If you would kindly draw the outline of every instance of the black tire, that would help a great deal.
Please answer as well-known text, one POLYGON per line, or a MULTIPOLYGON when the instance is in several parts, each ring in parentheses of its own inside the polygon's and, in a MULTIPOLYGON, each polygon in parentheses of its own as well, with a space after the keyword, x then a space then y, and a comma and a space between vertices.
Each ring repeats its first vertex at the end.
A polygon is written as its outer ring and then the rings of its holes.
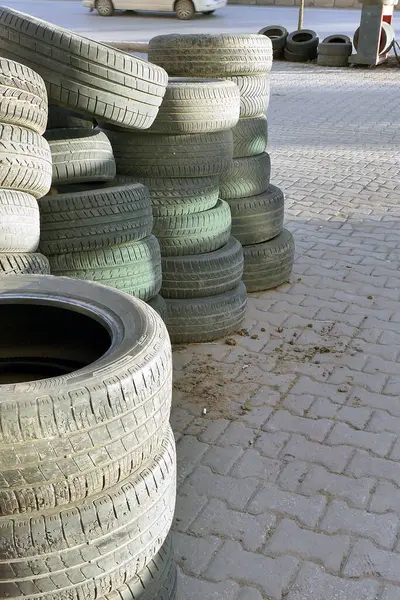
POLYGON ((232 81, 194 78, 183 79, 179 78, 173 78, 169 80, 168 87, 158 114, 156 120, 148 131, 152 133, 182 134, 207 133, 226 130, 230 129, 236 125, 239 119, 240 107, 240 93, 236 85, 232 81))
POLYGON ((93 120, 86 118, 82 115, 73 111, 61 108, 54 105, 49 105, 49 109, 47 129, 93 129, 94 125, 93 120))
POLYGON ((223 294, 203 298, 179 300, 175 299, 167 299, 167 315, 166 322, 172 344, 198 343, 211 341, 223 337, 240 329, 244 319, 247 303, 247 297, 245 285, 241 282, 237 287, 223 294))
POLYGON ((161 295, 156 295, 156 296, 147 301, 147 303, 152 309, 156 311, 161 318, 162 318, 164 322, 166 317, 167 312, 167 308, 166 303, 164 299, 161 295))
POLYGON ((41 229, 40 250, 47 255, 62 254, 66 252, 84 251, 112 246, 142 239, 150 234, 153 224, 151 206, 146 189, 140 184, 126 184, 121 186, 92 189, 82 185, 82 190, 45 197, 40 202, 41 229))
POLYGON ((160 248, 157 239, 151 235, 141 240, 91 251, 64 253, 49 257, 52 275, 70 277, 92 281, 115 288, 126 293, 131 294, 145 301, 155 296, 160 291, 162 278, 160 248))
POLYGON ((322 54, 318 54, 317 61, 318 66, 341 67, 347 67, 349 62, 348 59, 348 55, 342 55, 322 54))
POLYGON ((233 158, 243 158, 255 156, 262 154, 267 151, 268 137, 268 122, 265 115, 261 115, 257 117, 247 118, 240 119, 237 125, 232 129, 233 139, 233 158))
POLYGON ((22 274, 37 274, 50 275, 50 266, 47 257, 39 253, 0 253, 0 276, 12 276, 22 274))
POLYGON ((186 299, 197 298, 222 294, 238 286, 242 278, 243 270, 243 253, 241 245, 235 238, 231 237, 226 245, 210 253, 167 258, 162 258, 162 265, 163 281, 161 293, 164 298, 186 299))
POLYGON ((0 58, 0 123, 15 125, 30 129, 40 135, 43 134, 46 128, 48 112, 47 99, 47 92, 43 79, 31 69, 18 63, 4 58, 0 58))
POLYGON ((270 38, 272 43, 273 52, 282 51, 285 46, 288 33, 287 29, 285 27, 277 25, 272 25, 263 28, 258 32, 260 35, 264 35, 270 38))
POLYGON ((244 271, 243 280, 246 285, 248 292, 253 292, 266 290, 274 288, 284 283, 289 280, 293 267, 295 247, 293 236, 288 230, 283 229, 281 233, 275 238, 267 242, 243 247, 244 257, 244 271))
MULTIPOLYGON (((392 45, 395 38, 395 31, 392 25, 383 21, 381 25, 381 30, 379 50, 379 55, 383 54, 389 51, 389 50, 392 45)), ((353 44, 356 50, 358 50, 358 45, 360 28, 358 27, 355 32, 353 38, 353 44)))
POLYGON ((136 57, 88 39, 49 23, 9 8, 4 7, 0 8, 0 54, 29 66, 43 77, 47 88, 50 103, 57 105, 122 126, 146 129, 151 125, 156 116, 167 86, 167 75, 162 69, 136 57))
MULTIPOLYGON (((308 57, 308 54, 296 54, 290 51, 286 48, 284 50, 284 59, 290 62, 306 62, 312 59, 308 57)), ((314 59, 317 55, 317 51, 315 51, 315 55, 314 59)))
POLYGON ((251 75, 246 76, 230 77, 229 79, 235 83, 238 87, 240 92, 240 117, 251 117, 260 115, 266 113, 269 105, 270 97, 270 76, 268 72, 267 74, 251 75))
POLYGON ((37 515, 20 514, 9 516, 0 541, 0 548, 10 570, 0 573, 0 585, 8 597, 21 597, 21 587, 27 597, 38 597, 34 590, 45 588, 44 598, 54 600, 62 594, 93 600, 101 596, 105 590, 116 590, 139 574, 156 556, 167 537, 173 519, 176 491, 176 467, 175 444, 172 431, 168 425, 167 434, 158 451, 126 478, 105 491, 94 494, 80 502, 37 515), (31 586, 25 586, 27 572, 31 586), (12 536, 14 531, 18 532, 18 536, 12 536))
POLYGON ((288 35, 286 41, 286 49, 290 52, 294 54, 300 54, 308 56, 313 56, 316 52, 319 42, 319 38, 314 30, 309 30, 305 29, 301 29, 293 32, 288 35))
POLYGON ((51 189, 52 165, 51 154, 48 142, 40 135, 23 127, 12 125, 4 125, 0 123, 0 188, 15 190, 28 193, 36 198, 43 196, 51 189))
POLYGON ((111 145, 106 135, 101 130, 67 129, 55 129, 47 131, 46 136, 50 146, 53 165, 53 186, 89 182, 101 182, 110 181, 116 176, 116 168, 111 145))
POLYGON ((318 56, 322 55, 329 56, 336 56, 347 57, 351 55, 352 51, 352 43, 349 37, 345 35, 338 34, 329 36, 320 43, 318 47, 318 56))
POLYGON ((23 192, 19 192, 10 190, 0 189, 0 253, 8 252, 12 253, 25 252, 35 252, 39 244, 40 230, 40 224, 39 209, 37 201, 34 197, 23 192))
POLYGON ((159 217, 154 219, 153 233, 157 236, 160 246, 162 256, 178 256, 200 254, 214 251, 226 244, 230 236, 231 224, 231 215, 229 206, 224 200, 219 200, 214 208, 199 213, 169 217, 159 217))
POLYGON ((231 210, 232 218, 232 235, 237 238, 242 245, 247 245, 256 244, 267 241, 277 236, 282 230, 284 218, 284 196, 282 191, 277 187, 270 185, 267 191, 257 196, 241 199, 233 199, 228 201, 231 210))
POLYGON ((171 34, 153 37, 149 42, 148 57, 150 61, 163 67, 170 76, 187 77, 227 77, 239 75, 246 75, 263 74, 271 70, 272 62, 272 45, 270 40, 264 36, 243 34, 171 34))
POLYGON ((114 7, 112 1, 110 0, 96 0, 96 9, 99 15, 104 17, 108 17, 113 15, 114 11, 114 7))
POLYGON ((261 194, 267 190, 270 182, 270 177, 271 165, 270 158, 268 153, 264 153, 257 156, 234 159, 231 169, 224 174, 220 180, 220 198, 227 199, 244 198, 261 194))
POLYGON ((174 6, 177 18, 181 20, 189 20, 193 18, 195 14, 195 9, 192 0, 176 0, 175 4, 174 6))
MULTIPOLYGON (((163 323, 142 301, 107 287, 73 279, 34 275, 3 277, 1 298, 3 315, 1 343, 2 361, 1 384, 7 383, 7 404, 3 403, 0 419, 3 430, 1 497, 1 514, 32 512, 69 504, 67 510, 76 511, 70 504, 88 498, 122 482, 157 448, 165 435, 171 404, 172 366, 169 339, 163 323), (34 384, 21 386, 21 382, 33 380, 34 384)), ((20 554, 29 558, 29 548, 22 544, 17 546, 20 554)), ((1 537, 5 545, 8 534, 4 530, 1 537)), ((58 535, 62 535, 62 527, 55 525, 58 535)))
POLYGON ((233 150, 232 132, 226 131, 203 134, 194 134, 178 135, 134 133, 111 130, 105 130, 111 142, 119 174, 153 178, 204 177, 220 175, 229 169, 232 160, 233 150))

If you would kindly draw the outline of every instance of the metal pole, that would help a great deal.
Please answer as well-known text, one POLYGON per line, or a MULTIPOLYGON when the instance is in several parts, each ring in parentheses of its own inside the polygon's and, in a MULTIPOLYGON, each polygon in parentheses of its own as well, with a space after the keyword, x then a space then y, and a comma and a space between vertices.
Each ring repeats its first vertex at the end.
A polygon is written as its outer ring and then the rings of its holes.
POLYGON ((303 27, 304 6, 304 0, 300 0, 299 10, 298 25, 298 30, 301 30, 303 27))

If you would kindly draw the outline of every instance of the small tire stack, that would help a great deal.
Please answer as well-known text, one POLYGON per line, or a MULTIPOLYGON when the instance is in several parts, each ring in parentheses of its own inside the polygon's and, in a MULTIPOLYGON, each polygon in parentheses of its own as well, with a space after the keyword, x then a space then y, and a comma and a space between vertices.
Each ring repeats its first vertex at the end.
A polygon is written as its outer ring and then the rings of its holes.
POLYGON ((166 323, 173 343, 205 342, 221 337, 238 329, 243 321, 246 305, 246 291, 241 281, 243 269, 243 256, 239 242, 230 237, 231 217, 228 204, 219 198, 219 177, 231 168, 233 149, 231 128, 238 123, 240 108, 240 93, 234 82, 204 78, 171 78, 164 99, 154 124, 143 134, 102 126, 112 143, 119 176, 133 177, 149 189, 154 218, 153 232, 159 241, 161 249, 163 284, 160 292, 166 303, 166 323))
MULTIPOLYGON (((176 593, 176 571, 168 536, 174 512, 176 492, 176 467, 175 444, 169 423, 172 389, 171 347, 166 329, 160 318, 138 298, 86 281, 37 275, 4 278, 1 297, 3 316, 1 340, 2 366, 1 456, 0 513, 2 520, 0 585, 4 596, 61 600, 67 598, 103 599, 174 600, 176 593)), ((150 235, 152 226, 151 206, 144 185, 110 182, 114 167, 107 137, 91 127, 91 119, 100 117, 115 125, 146 128, 153 122, 166 89, 167 75, 162 69, 19 12, 0 7, 0 53, 29 65, 44 77, 51 104, 83 114, 84 118, 52 108, 51 124, 68 135, 47 130, 58 170, 54 172, 57 188, 40 200, 43 226, 41 244, 54 264, 70 255, 75 272, 100 269, 108 283, 114 274, 101 263, 103 254, 120 252, 120 260, 136 261, 124 246, 150 235), (85 157, 85 170, 75 168, 73 156, 68 157, 73 122, 74 151, 85 157), (101 151, 90 164, 87 139, 101 151), (93 252, 93 263, 85 262, 93 252)), ((52 172, 49 145, 44 139, 48 162, 45 171, 25 178, 33 189, 25 190, 16 175, 6 180, 7 159, 0 163, 4 182, 18 182, 17 192, 30 193, 37 198, 50 190, 52 172)), ((36 148, 28 166, 44 160, 36 148)), ((9 144, 9 136, 3 134, 2 144, 9 144)), ((22 181, 25 166, 17 168, 22 181)))
POLYGON ((318 46, 318 50, 317 63, 319 66, 340 67, 348 66, 349 57, 352 53, 352 42, 348 36, 340 34, 337 34, 326 37, 318 46))
POLYGON ((294 62, 305 62, 313 60, 317 58, 317 54, 319 39, 315 31, 304 29, 297 30, 289 34, 286 39, 286 44, 284 50, 284 57, 287 61, 294 62))
MULTIPOLYGON (((269 79, 272 62, 272 44, 266 35, 223 35, 171 35, 154 37, 149 43, 149 58, 175 76, 211 76, 226 77, 236 82, 241 93, 241 107, 239 123, 232 129, 234 146, 232 166, 220 177, 220 195, 230 206, 232 218, 232 235, 243 245, 244 261, 243 280, 248 291, 266 290, 287 280, 290 275, 293 263, 294 243, 290 233, 282 229, 284 212, 284 201, 282 192, 270 184, 270 158, 266 151, 268 135, 266 113, 269 100, 269 79)), ((201 277, 197 285, 203 286, 201 277)), ((167 287, 164 280, 163 288, 167 287)))
POLYGON ((50 190, 52 166, 49 145, 42 136, 46 128, 48 115, 47 94, 43 79, 31 69, 14 61, 0 58, 0 276, 29 273, 46 274, 50 273, 48 260, 41 254, 36 252, 39 244, 40 226, 38 199, 50 190))
POLYGON ((258 33, 267 37, 271 40, 273 52, 273 59, 275 60, 283 58, 286 41, 288 36, 288 32, 286 28, 278 25, 273 25, 262 28, 258 33))

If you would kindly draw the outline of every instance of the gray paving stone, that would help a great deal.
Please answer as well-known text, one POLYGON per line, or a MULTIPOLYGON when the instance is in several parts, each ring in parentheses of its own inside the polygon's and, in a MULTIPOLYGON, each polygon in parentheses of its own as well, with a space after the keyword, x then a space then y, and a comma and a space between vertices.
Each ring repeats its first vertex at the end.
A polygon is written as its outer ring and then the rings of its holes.
POLYGON ((275 481, 283 465, 281 461, 262 456, 258 450, 250 448, 251 449, 246 450, 242 456, 233 468, 231 474, 234 478, 256 477, 270 481, 275 481))
POLYGON ((177 445, 178 467, 177 475, 178 483, 179 484, 192 472, 196 464, 200 461, 202 457, 208 449, 208 445, 200 442, 194 437, 189 435, 182 438, 177 445))
POLYGON ((307 394, 299 395, 288 394, 282 405, 292 413, 301 416, 308 410, 314 401, 315 397, 311 395, 307 394))
POLYGON ((261 593, 257 590, 253 588, 243 588, 240 592, 240 593, 237 600, 263 600, 261 593))
POLYGON ((380 599, 381 600, 398 600, 400 597, 400 586, 391 585, 387 585, 384 589, 383 593, 380 599))
POLYGON ((255 448, 264 456, 271 458, 277 458, 280 452, 290 437, 290 434, 278 431, 276 432, 268 432, 262 431, 259 435, 255 444, 255 448))
POLYGON ((375 410, 372 415, 367 427, 368 430, 376 432, 388 431, 396 433, 398 435, 400 435, 400 418, 392 415, 382 410, 375 410))
POLYGON ((226 579, 234 579, 242 582, 246 584, 254 584, 260 587, 269 598, 276 600, 281 600, 283 591, 290 582, 298 567, 298 560, 292 557, 287 557, 271 558, 243 550, 241 546, 238 542, 226 541, 206 572, 206 577, 213 581, 222 581, 226 579))
POLYGON ((327 512, 321 524, 321 530, 331 533, 343 532, 372 538, 378 544, 386 548, 392 548, 397 535, 397 530, 399 523, 399 518, 393 514, 375 514, 359 509, 350 508, 346 502, 338 500, 333 500, 328 508, 327 512))
POLYGON ((396 583, 400 583, 400 554, 396 552, 391 552, 377 548, 371 540, 358 540, 352 550, 343 571, 345 576, 354 577, 373 576, 385 579, 396 583))
POLYGON ((202 460, 202 464, 211 468, 216 473, 222 474, 227 474, 231 468, 243 453, 243 448, 239 446, 232 446, 224 447, 212 445, 203 456, 202 460))
POLYGON ((172 537, 175 559, 180 566, 187 574, 200 575, 211 560, 213 556, 222 545, 222 540, 216 537, 210 536, 205 536, 202 538, 195 537, 184 533, 173 532, 172 537))
POLYGON ((359 407, 346 406, 342 406, 336 413, 336 420, 346 422, 350 424, 354 427, 359 429, 363 429, 368 422, 372 414, 372 410, 367 408, 359 407))
POLYGON ((323 441, 329 431, 333 425, 332 421, 325 419, 315 419, 315 420, 292 415, 287 411, 276 411, 268 421, 265 426, 266 431, 283 431, 302 434, 315 441, 323 441))
POLYGON ((360 450, 357 450, 346 471, 356 477, 369 476, 392 481, 397 485, 400 486, 400 463, 386 459, 376 458, 367 453, 360 450))
POLYGON ((332 447, 328 447, 318 443, 309 441, 305 437, 298 435, 293 435, 281 453, 280 458, 287 460, 293 459, 302 460, 323 465, 332 471, 340 473, 344 470, 355 449, 345 445, 332 447))
POLYGON ((174 530, 184 532, 193 521, 202 509, 207 503, 208 499, 207 496, 201 495, 194 490, 190 489, 187 494, 178 492, 177 494, 174 524, 174 530))
POLYGON ((226 581, 219 583, 214 583, 188 576, 182 573, 180 579, 178 589, 178 600, 232 600, 238 592, 240 588, 237 583, 230 581, 226 581))
POLYGON ((345 423, 337 423, 327 438, 326 443, 336 446, 342 444, 346 444, 370 451, 380 456, 385 456, 392 447, 396 439, 396 438, 393 434, 385 432, 381 433, 373 433, 355 430, 345 423))
POLYGON ((400 514, 400 489, 391 483, 387 482, 379 482, 372 498, 370 507, 371 511, 379 513, 384 513, 388 511, 394 511, 400 514))
POLYGON ((232 421, 224 432, 222 437, 219 438, 216 443, 222 446, 235 446, 233 445, 242 446, 246 448, 250 445, 249 444, 254 442, 256 434, 255 429, 247 427, 243 423, 232 421))
POLYGON ((278 478, 277 482, 280 488, 285 490, 294 492, 298 490, 301 482, 310 468, 310 464, 306 462, 300 461, 291 461, 283 468, 278 478))
POLYGON ((325 492, 330 495, 345 499, 350 504, 357 508, 365 508, 369 500, 373 488, 375 484, 375 480, 371 478, 355 478, 331 473, 321 466, 313 465, 305 476, 300 486, 300 493, 311 494, 325 492))

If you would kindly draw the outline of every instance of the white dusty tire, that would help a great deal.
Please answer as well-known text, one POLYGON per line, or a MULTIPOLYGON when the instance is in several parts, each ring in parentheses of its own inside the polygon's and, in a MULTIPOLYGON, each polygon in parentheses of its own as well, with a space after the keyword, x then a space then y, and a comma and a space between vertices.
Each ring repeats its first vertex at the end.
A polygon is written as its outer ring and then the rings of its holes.
POLYGON ((12 253, 25 252, 35 252, 39 245, 40 231, 40 220, 38 202, 34 197, 26 193, 3 189, 0 189, 0 253, 8 252, 12 253))

